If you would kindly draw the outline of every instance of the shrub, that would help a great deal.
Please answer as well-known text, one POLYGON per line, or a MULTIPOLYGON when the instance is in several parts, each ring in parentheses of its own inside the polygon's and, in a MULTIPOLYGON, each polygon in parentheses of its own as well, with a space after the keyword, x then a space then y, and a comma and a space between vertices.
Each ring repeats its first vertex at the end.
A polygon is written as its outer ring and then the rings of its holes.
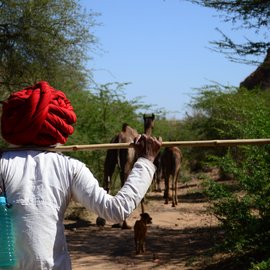
MULTIPOLYGON (((250 146, 242 146, 226 148, 221 148, 213 151, 208 151, 205 159, 212 164, 219 167, 224 171, 233 175, 236 180, 235 189, 231 189, 221 183, 208 181, 205 185, 205 191, 212 203, 211 210, 220 221, 225 231, 225 238, 222 247, 225 250, 250 260, 250 269, 269 269, 270 244, 270 145, 250 146)), ((195 118, 200 112, 201 124, 196 125, 197 133, 201 135, 201 139, 230 139, 253 138, 270 138, 270 112, 269 105, 270 95, 268 92, 250 91, 243 89, 238 90, 234 88, 230 89, 223 89, 219 87, 208 87, 203 89, 192 105, 196 113, 195 118)))

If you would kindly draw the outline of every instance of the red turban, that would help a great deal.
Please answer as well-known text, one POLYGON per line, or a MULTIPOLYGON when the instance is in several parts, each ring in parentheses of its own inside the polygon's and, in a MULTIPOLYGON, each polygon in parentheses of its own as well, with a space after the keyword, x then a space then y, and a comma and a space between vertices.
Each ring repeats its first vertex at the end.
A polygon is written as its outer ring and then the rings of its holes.
POLYGON ((17 145, 32 145, 47 146, 59 143, 64 144, 67 140, 68 136, 72 134, 74 130, 72 126, 76 121, 76 115, 70 102, 62 91, 57 90, 52 87, 45 81, 41 81, 35 85, 24 89, 10 95, 7 101, 3 102, 1 125, 1 130, 3 138, 9 143, 17 145))

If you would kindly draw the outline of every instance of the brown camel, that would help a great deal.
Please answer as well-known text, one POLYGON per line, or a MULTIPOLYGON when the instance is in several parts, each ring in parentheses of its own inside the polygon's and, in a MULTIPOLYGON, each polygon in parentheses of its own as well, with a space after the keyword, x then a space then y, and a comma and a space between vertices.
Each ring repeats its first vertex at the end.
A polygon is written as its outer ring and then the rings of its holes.
POLYGON ((154 124, 155 116, 156 115, 152 114, 149 116, 145 114, 143 115, 144 125, 144 134, 151 136, 152 136, 152 131, 154 127, 154 124))
POLYGON ((171 177, 172 183, 171 181, 172 197, 172 207, 175 207, 178 203, 178 199, 177 192, 178 186, 177 186, 180 173, 182 158, 182 154, 179 148, 177 147, 168 147, 164 149, 164 150, 161 154, 160 162, 160 166, 161 172, 160 172, 164 178, 165 186, 164 194, 165 204, 168 204, 169 198, 169 194, 170 186, 169 188, 170 179, 171 177))
MULTIPOLYGON (((147 135, 152 136, 152 132, 154 128, 154 124, 155 116, 154 114, 148 115, 148 116, 144 114, 143 118, 144 120, 144 133, 147 135)), ((160 182, 160 169, 159 171, 160 164, 160 151, 154 161, 154 163, 157 168, 157 170, 154 176, 153 182, 154 190, 159 192, 161 191, 160 182)), ((141 203, 142 209, 142 213, 144 213, 144 205, 143 207, 144 200, 142 200, 142 205, 141 203)), ((158 138, 161 139, 161 137, 158 138)))
MULTIPOLYGON (((109 193, 113 175, 116 165, 118 165, 120 172, 120 176, 121 186, 123 186, 136 160, 135 152, 134 148, 130 148, 126 149, 110 149, 107 151, 104 166, 104 182, 103 186, 105 190, 109 193)), ((134 138, 138 136, 138 132, 125 123, 122 127, 122 131, 115 136, 111 141, 111 143, 130 143, 134 141, 134 138)), ((112 225, 115 227, 122 227, 122 229, 129 229, 131 228, 124 219, 122 226, 118 224, 112 225)))
MULTIPOLYGON (((155 114, 154 116, 154 114, 148 115, 144 114, 143 116, 144 124, 144 134, 149 135, 147 136, 152 136, 152 131, 154 127, 155 114)), ((144 197, 141 202, 141 212, 144 213, 144 197)))
MULTIPOLYGON (((137 158, 135 154, 135 151, 132 147, 127 149, 111 149, 107 151, 104 166, 104 182, 103 186, 105 190, 109 193, 113 174, 115 170, 116 165, 118 165, 120 173, 121 186, 123 186, 137 158)), ((133 142, 135 137, 138 136, 138 132, 125 123, 122 127, 122 131, 114 137, 111 141, 111 143, 129 143, 133 142)), ((144 130, 145 134, 151 135, 152 131, 154 118, 155 118, 153 113, 151 116, 144 115, 143 120, 144 118, 144 130)), ((122 229, 130 228, 125 220, 122 225, 122 229)), ((141 205, 142 213, 144 213, 144 204, 142 199, 141 205)))
MULTIPOLYGON (((118 164, 120 171, 121 187, 123 185, 129 174, 136 160, 135 152, 133 148, 126 149, 110 149, 107 151, 104 166, 104 184, 103 186, 108 193, 110 192, 110 188, 113 174, 115 170, 116 165, 118 164)), ((135 137, 138 136, 138 132, 134 129, 129 126, 128 124, 124 123, 122 127, 122 131, 112 138, 111 143, 120 143, 133 142, 135 137)), ((148 135, 152 135, 152 130, 154 126, 154 120, 155 116, 153 114, 150 116, 143 115, 144 123, 144 133, 148 135)))
MULTIPOLYGON (((133 166, 136 159, 135 155, 135 151, 132 147, 127 149, 110 149, 107 151, 104 166, 104 186, 105 190, 109 193, 113 174, 116 166, 118 164, 120 172, 121 187, 123 186, 133 166)), ((138 136, 138 132, 134 129, 129 126, 128 124, 124 123, 122 127, 122 131, 115 136, 110 142, 113 143, 129 143, 133 142, 135 137, 138 136)))

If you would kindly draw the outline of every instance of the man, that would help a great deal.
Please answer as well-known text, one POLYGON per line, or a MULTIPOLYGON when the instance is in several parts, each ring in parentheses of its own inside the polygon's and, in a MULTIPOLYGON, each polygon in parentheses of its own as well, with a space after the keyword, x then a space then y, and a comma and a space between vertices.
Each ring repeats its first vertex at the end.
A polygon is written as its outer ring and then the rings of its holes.
POLYGON ((161 142, 155 138, 144 135, 138 136, 135 140, 135 149, 139 157, 124 185, 115 196, 111 196, 101 187, 89 169, 80 161, 56 152, 34 150, 34 146, 49 146, 65 143, 74 130, 72 125, 76 122, 76 115, 69 101, 63 92, 55 89, 46 82, 42 81, 35 85, 19 91, 11 95, 3 104, 1 122, 1 132, 4 139, 10 144, 24 147, 3 152, 0 162, 0 172, 4 185, 8 202, 12 204, 16 237, 15 244, 17 263, 12 269, 29 270, 50 269, 67 270, 72 269, 65 238, 63 221, 65 211, 71 199, 80 203, 89 210, 94 212, 99 216, 109 221, 120 222, 127 218, 138 205, 144 196, 150 185, 156 168, 153 162, 161 147, 161 142), (29 150, 24 149, 29 146, 29 150))

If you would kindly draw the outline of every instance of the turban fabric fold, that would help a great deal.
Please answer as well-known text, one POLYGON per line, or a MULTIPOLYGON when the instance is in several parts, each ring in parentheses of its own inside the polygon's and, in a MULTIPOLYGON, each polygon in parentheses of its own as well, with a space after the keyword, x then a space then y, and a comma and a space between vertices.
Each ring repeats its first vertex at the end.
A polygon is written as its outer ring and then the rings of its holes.
POLYGON ((73 133, 74 129, 72 125, 76 122, 76 115, 70 102, 62 91, 57 90, 52 87, 45 81, 41 81, 35 85, 11 94, 7 101, 3 102, 1 122, 1 127, 2 137, 9 143, 17 145, 32 145, 47 146, 59 143, 64 144, 67 140, 69 135, 73 133))

